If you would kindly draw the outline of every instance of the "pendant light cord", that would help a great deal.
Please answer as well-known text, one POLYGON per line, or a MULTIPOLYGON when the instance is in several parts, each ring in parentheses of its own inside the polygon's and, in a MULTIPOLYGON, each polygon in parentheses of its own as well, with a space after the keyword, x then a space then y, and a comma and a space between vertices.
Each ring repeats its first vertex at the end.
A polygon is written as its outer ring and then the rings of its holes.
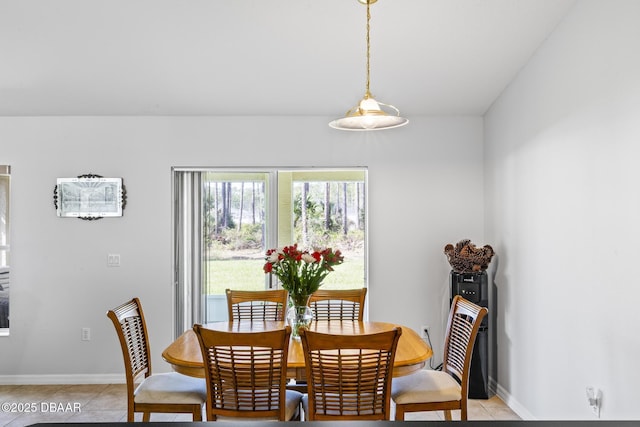
POLYGON ((371 98, 370 89, 370 21, 371 17, 370 12, 370 6, 371 0, 367 0, 366 6, 367 8, 367 14, 366 19, 367 17, 366 28, 366 86, 365 99, 371 98))

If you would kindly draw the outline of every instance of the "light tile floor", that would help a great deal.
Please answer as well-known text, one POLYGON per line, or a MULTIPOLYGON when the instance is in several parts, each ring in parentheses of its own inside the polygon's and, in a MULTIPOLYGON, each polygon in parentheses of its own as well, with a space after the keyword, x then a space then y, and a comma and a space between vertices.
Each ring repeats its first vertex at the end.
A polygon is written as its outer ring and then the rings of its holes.
MULTIPOLYGON (((521 418, 512 410, 496 395, 488 399, 470 399, 468 402, 468 420, 474 421, 481 420, 520 420, 521 418)), ((444 415, 442 411, 432 411, 430 412, 422 412, 408 413, 404 416, 406 421, 426 420, 434 420, 439 421, 444 420, 444 415)), ((460 411, 452 411, 452 417, 455 421, 460 419, 460 411)))
MULTIPOLYGON (((21 427, 40 422, 126 422, 126 390, 124 384, 115 384, 93 385, 84 384, 82 385, 0 385, 0 426, 13 427, 21 427)), ((518 416, 496 396, 486 400, 469 400, 469 420, 518 420, 518 416)), ((191 416, 187 414, 152 414, 151 421, 171 422, 176 421, 191 421, 191 416)), ((443 414, 439 411, 407 414, 406 420, 443 420, 443 414)), ((459 411, 453 411, 453 417, 459 419, 459 411)), ((141 414, 136 414, 136 420, 141 421, 141 414)))

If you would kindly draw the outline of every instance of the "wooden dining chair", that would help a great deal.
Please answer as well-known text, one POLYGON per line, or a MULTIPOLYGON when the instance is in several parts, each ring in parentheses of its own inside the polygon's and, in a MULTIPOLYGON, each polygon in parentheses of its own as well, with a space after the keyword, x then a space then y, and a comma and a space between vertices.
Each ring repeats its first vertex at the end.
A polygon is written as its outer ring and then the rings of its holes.
POLYGON ((367 289, 363 287, 354 289, 341 289, 331 290, 319 289, 311 295, 308 305, 312 308, 315 320, 353 320, 362 321, 364 316, 364 308, 367 289))
MULTIPOLYGON (((310 296, 308 305, 312 310, 314 320, 341 320, 362 321, 364 317, 364 307, 367 289, 363 287, 354 289, 319 289, 310 296)), ((302 380, 297 380, 288 385, 289 389, 297 390, 304 393, 308 392, 306 381, 302 380)))
POLYGON ((252 420, 274 419, 280 421, 289 421, 299 416, 299 410, 302 394, 296 391, 286 389, 287 362, 291 328, 287 326, 281 329, 258 332, 235 332, 210 330, 196 324, 193 329, 198 338, 204 362, 207 391, 206 413, 208 421, 226 420, 242 418, 252 420))
POLYGON ((390 416, 390 390, 395 354, 402 329, 398 327, 384 332, 360 335, 336 335, 319 333, 308 330, 301 331, 301 337, 305 358, 308 392, 303 398, 303 406, 306 419, 310 421, 329 420, 388 420, 390 416))
POLYGON ((152 375, 150 348, 145 320, 142 308, 138 298, 134 298, 107 312, 107 316, 111 319, 118 336, 124 360, 126 378, 127 398, 127 422, 134 422, 135 412, 143 412, 143 421, 149 421, 151 413, 191 413, 194 421, 202 421, 202 406, 206 399, 206 385, 203 379, 190 377, 173 372, 152 375))
POLYGON ((467 420, 467 408, 469 373, 474 343, 482 320, 488 312, 487 308, 476 305, 458 295, 453 299, 448 320, 445 338, 443 364, 442 371, 434 370, 422 370, 407 376, 395 378, 393 382, 391 395, 396 407, 396 420, 404 420, 405 412, 430 411, 444 410, 445 420, 451 420, 451 410, 460 410, 460 420, 467 420))
POLYGON ((288 305, 288 292, 283 289, 276 289, 253 291, 238 290, 226 289, 226 293, 228 310, 229 320, 255 320, 278 321, 284 321, 288 305))

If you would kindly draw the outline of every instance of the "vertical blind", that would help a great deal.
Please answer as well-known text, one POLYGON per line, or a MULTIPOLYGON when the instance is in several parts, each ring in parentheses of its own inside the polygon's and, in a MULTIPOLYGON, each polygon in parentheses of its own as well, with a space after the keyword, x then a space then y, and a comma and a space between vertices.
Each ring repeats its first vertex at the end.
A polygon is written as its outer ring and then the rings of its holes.
POLYGON ((176 318, 174 336, 176 338, 195 323, 200 322, 203 305, 202 290, 204 281, 202 263, 203 240, 201 211, 202 195, 202 171, 175 170, 173 175, 174 183, 174 222, 173 226, 174 234, 174 268, 175 302, 176 318))

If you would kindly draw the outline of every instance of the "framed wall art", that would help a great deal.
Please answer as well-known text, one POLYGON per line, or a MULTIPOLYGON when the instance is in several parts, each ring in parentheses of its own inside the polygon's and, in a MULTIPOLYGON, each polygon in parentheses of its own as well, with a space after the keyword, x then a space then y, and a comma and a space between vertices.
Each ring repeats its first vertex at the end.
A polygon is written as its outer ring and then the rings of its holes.
POLYGON ((108 217, 122 217, 126 199, 126 191, 124 187, 122 178, 107 178, 97 175, 90 174, 88 175, 81 175, 75 178, 58 178, 54 193, 54 203, 58 217, 70 217, 90 220, 108 217))

